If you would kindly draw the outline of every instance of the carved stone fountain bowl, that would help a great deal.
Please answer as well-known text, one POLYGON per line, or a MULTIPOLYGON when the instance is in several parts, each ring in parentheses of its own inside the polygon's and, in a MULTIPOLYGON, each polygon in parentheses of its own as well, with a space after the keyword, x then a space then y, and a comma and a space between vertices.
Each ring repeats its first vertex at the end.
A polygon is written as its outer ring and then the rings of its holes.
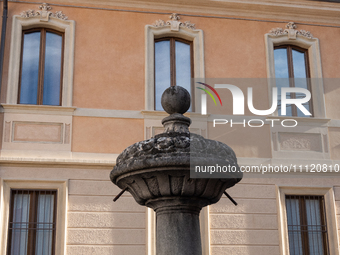
POLYGON ((153 138, 133 144, 127 148, 118 156, 116 164, 110 175, 110 180, 122 189, 127 189, 132 195, 138 204, 150 207, 156 210, 161 200, 165 203, 175 205, 180 200, 187 200, 186 203, 196 206, 200 209, 204 206, 218 202, 225 190, 233 186, 242 179, 242 174, 239 170, 235 154, 229 146, 217 141, 206 139, 202 136, 186 132, 170 132, 172 131, 157 135, 153 138), (235 166, 238 171, 231 173, 226 173, 223 178, 190 178, 190 163, 201 166, 208 165, 228 165, 235 166))

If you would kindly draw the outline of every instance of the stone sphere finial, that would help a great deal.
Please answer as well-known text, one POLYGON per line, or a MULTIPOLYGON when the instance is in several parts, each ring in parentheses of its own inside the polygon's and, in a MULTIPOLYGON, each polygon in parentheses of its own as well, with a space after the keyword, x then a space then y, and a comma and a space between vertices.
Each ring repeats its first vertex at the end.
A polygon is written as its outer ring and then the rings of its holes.
POLYGON ((180 86, 171 86, 164 91, 162 95, 161 102, 163 108, 168 114, 172 114, 177 113, 183 114, 190 108, 191 100, 189 92, 184 88, 180 86))

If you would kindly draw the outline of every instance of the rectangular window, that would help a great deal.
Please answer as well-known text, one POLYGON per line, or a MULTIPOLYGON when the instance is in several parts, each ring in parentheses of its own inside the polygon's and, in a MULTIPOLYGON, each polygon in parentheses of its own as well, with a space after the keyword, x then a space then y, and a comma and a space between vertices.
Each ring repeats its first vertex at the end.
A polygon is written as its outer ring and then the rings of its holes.
POLYGON ((288 229, 289 249, 290 255, 329 255, 327 229, 325 209, 324 196, 296 195, 286 195, 286 205, 288 229))
POLYGON ((19 84, 18 103, 23 104, 52 105, 61 105, 62 78, 63 52, 63 33, 44 28, 23 31, 21 66, 19 84))
MULTIPOLYGON (((193 78, 192 55, 192 42, 177 38, 163 38, 161 39, 155 40, 155 110, 163 110, 161 103, 161 97, 165 89, 169 88, 168 87, 177 85, 183 87, 190 93, 192 99, 192 103, 194 101, 193 97, 194 93, 192 93, 191 78, 193 78)), ((189 111, 193 111, 192 107, 190 107, 189 111)), ((190 104, 193 106, 194 104, 190 104)))
MULTIPOLYGON (((276 85, 278 89, 278 98, 279 102, 278 107, 278 115, 281 116, 281 87, 296 87, 306 89, 311 92, 310 85, 310 80, 308 55, 308 51, 299 47, 290 45, 284 45, 282 46, 278 46, 274 48, 274 59, 275 71, 276 85)), ((286 114, 287 116, 310 117, 305 115, 294 105, 287 105, 286 114)), ((286 95, 288 99, 293 98, 305 97, 305 95, 300 93, 291 93, 286 95)), ((313 114, 311 100, 303 105, 306 109, 313 114)))
POLYGON ((11 190, 10 215, 8 237, 8 244, 7 255, 33 255, 38 254, 51 255, 55 254, 56 217, 57 192, 53 190, 11 190))

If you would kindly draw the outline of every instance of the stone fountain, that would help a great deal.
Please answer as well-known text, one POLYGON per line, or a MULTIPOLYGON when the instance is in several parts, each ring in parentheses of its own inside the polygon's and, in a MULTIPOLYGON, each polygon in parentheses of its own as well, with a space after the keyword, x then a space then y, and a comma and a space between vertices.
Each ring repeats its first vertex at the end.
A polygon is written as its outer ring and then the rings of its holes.
POLYGON ((242 179, 242 174, 239 170, 235 154, 229 146, 217 141, 206 139, 202 136, 190 133, 189 128, 191 120, 183 115, 190 108, 190 95, 184 88, 177 86, 167 88, 162 96, 162 105, 165 111, 171 115, 162 120, 164 132, 150 139, 133 144, 124 150, 118 157, 115 166, 110 175, 111 181, 123 190, 117 198, 125 191, 129 191, 138 204, 152 208, 156 213, 156 255, 202 255, 200 232, 199 215, 201 208, 219 201, 225 190, 233 186, 242 179), (236 167, 238 171, 224 173, 222 178, 194 178, 190 174, 193 165, 216 165, 216 164, 236 167))

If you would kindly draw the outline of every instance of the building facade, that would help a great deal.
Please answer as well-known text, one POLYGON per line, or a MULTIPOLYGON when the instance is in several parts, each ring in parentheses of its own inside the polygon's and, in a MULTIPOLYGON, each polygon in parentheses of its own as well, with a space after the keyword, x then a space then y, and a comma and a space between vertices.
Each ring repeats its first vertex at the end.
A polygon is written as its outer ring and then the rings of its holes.
POLYGON ((150 138, 162 131, 161 119, 167 116, 160 104, 160 96, 166 87, 177 84, 186 87, 193 97, 189 115, 192 120, 191 131, 205 137, 225 142, 236 152, 239 165, 245 169, 261 169, 260 174, 247 178, 247 172, 240 183, 227 191, 239 204, 235 207, 225 196, 216 204, 204 209, 201 214, 201 232, 204 255, 241 254, 252 255, 339 254, 340 186, 340 107, 339 103, 340 37, 340 4, 335 2, 302 0, 294 1, 207 1, 115 1, 64 1, 56 0, 39 4, 25 0, 9 2, 1 92, 0 187, 0 254, 62 254, 75 255, 86 254, 155 255, 155 214, 150 210, 138 205, 127 191, 115 204, 112 199, 121 191, 108 180, 118 154, 135 142, 150 138), (236 106, 229 90, 218 90, 221 100, 220 106, 215 94, 205 97, 196 81, 213 86, 217 84, 235 84, 248 99, 248 87, 253 87, 253 109, 274 109, 271 113, 258 115, 245 103, 244 114, 235 114, 236 106), (301 107, 285 102, 281 99, 303 100, 304 94, 281 88, 298 88, 310 91, 311 98, 301 103, 301 107), (292 173, 281 171, 281 175, 269 169, 287 165, 292 173), (201 107, 207 97, 207 114, 203 114, 201 107), (311 115, 307 116, 301 109, 306 109, 311 115))

